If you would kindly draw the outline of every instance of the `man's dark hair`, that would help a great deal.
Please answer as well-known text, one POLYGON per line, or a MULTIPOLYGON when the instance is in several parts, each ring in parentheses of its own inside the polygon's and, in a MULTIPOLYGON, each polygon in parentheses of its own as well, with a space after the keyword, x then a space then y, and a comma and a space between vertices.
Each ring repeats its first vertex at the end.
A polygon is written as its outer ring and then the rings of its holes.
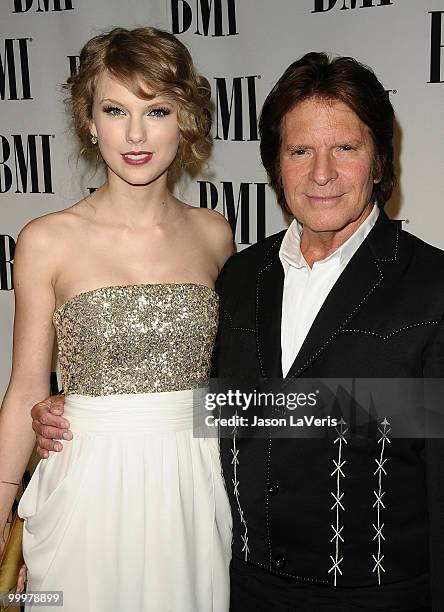
POLYGON ((375 146, 375 170, 381 178, 380 182, 374 184, 372 198, 381 207, 390 199, 396 180, 393 164, 393 131, 394 111, 386 91, 372 70, 351 57, 339 57, 331 60, 326 53, 310 52, 289 66, 266 98, 260 117, 259 128, 261 140, 260 148, 262 162, 267 172, 271 185, 276 193, 279 204, 286 212, 290 212, 287 205, 282 185, 279 162, 281 142, 281 128, 283 117, 298 104, 310 98, 323 99, 329 101, 338 100, 347 105, 369 129, 375 146))

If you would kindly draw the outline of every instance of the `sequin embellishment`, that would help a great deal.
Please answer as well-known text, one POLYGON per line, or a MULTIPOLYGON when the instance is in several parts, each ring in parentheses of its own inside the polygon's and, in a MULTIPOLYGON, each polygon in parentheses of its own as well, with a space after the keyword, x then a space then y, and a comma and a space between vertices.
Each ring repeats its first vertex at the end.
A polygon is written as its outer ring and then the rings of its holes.
POLYGON ((172 391, 194 388, 203 383, 209 375, 211 355, 218 324, 218 295, 211 289, 203 285, 187 283, 174 284, 154 284, 105 287, 82 293, 72 298, 55 311, 53 319, 57 334, 60 367, 64 392, 68 393, 94 396, 172 391))

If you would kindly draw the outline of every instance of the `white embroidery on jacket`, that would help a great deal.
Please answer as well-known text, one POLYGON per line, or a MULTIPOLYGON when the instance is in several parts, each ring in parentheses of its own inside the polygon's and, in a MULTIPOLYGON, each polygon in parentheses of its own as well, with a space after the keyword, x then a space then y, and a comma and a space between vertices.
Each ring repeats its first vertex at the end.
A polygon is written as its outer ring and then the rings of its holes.
MULTIPOLYGON (((232 481, 234 494, 236 501, 241 523, 244 529, 242 537, 243 546, 241 551, 245 553, 244 557, 245 561, 248 561, 249 548, 248 545, 248 530, 239 498, 239 483, 237 471, 237 467, 239 464, 239 458, 238 460, 239 451, 237 448, 236 443, 237 425, 235 425, 232 430, 233 438, 233 443, 231 451, 233 457, 231 462, 233 466, 233 476, 232 481)), ((237 409, 235 415, 235 423, 237 423, 238 416, 237 409)))
POLYGON ((344 437, 348 430, 346 423, 342 417, 338 422, 339 428, 335 428, 338 435, 333 444, 338 444, 338 452, 337 459, 333 458, 334 470, 330 473, 336 482, 336 490, 330 492, 334 500, 331 510, 335 512, 335 524, 330 524, 333 531, 333 536, 329 542, 335 543, 335 554, 330 556, 332 565, 328 572, 334 574, 334 586, 336 586, 338 574, 342 576, 342 571, 340 567, 344 557, 340 557, 340 540, 343 544, 344 540, 342 533, 345 526, 341 524, 341 511, 344 512, 345 508, 343 504, 344 492, 341 492, 341 478, 345 478, 345 474, 343 468, 346 462, 342 454, 343 448, 343 444, 347 444, 347 439, 344 437))
POLYGON ((384 455, 386 444, 390 444, 389 434, 391 430, 389 421, 385 417, 381 422, 378 428, 380 435, 378 442, 381 446, 379 458, 374 459, 377 465, 377 467, 374 473, 378 480, 377 490, 373 491, 376 499, 372 508, 376 508, 377 520, 376 524, 372 523, 375 531, 375 535, 373 539, 377 541, 377 554, 372 555, 375 563, 372 572, 377 572, 378 580, 379 585, 381 582, 381 572, 385 573, 385 569, 382 564, 384 557, 382 553, 382 542, 386 540, 383 533, 384 525, 381 521, 381 509, 385 509, 383 498, 386 492, 383 489, 383 476, 387 476, 387 472, 385 466, 388 460, 384 455))

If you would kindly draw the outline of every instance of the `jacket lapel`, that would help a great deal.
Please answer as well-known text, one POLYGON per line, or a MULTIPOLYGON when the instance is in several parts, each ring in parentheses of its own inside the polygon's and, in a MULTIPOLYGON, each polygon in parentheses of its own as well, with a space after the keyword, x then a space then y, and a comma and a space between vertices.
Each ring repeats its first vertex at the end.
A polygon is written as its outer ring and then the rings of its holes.
POLYGON ((395 222, 390 222, 382 210, 374 227, 350 261, 327 297, 310 329, 306 338, 288 373, 287 377, 299 376, 327 347, 356 314, 371 295, 383 281, 384 276, 382 262, 389 263, 396 261, 397 251, 397 232, 399 228, 395 222))
POLYGON ((257 346, 260 367, 262 376, 269 378, 282 378, 281 355, 281 318, 284 274, 282 265, 279 256, 279 249, 285 232, 281 233, 266 256, 262 267, 258 275, 257 288, 256 318, 257 346))

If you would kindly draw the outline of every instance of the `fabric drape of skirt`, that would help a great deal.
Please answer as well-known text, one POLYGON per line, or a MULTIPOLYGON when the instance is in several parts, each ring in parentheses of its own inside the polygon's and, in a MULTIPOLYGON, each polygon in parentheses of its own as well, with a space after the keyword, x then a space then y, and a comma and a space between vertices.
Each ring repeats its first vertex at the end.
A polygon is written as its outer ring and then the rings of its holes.
MULTIPOLYGON (((95 397, 72 395, 66 397, 65 416, 70 422, 74 437, 72 441, 63 443, 64 449, 39 463, 19 506, 19 515, 25 519, 23 551, 28 570, 28 591, 63 591, 63 612, 147 611, 151 612, 227 612, 229 607, 229 564, 231 556, 231 514, 221 471, 217 438, 193 437, 193 390, 173 392, 95 397)), ((38 606, 35 610, 44 611, 46 607, 38 606)))

